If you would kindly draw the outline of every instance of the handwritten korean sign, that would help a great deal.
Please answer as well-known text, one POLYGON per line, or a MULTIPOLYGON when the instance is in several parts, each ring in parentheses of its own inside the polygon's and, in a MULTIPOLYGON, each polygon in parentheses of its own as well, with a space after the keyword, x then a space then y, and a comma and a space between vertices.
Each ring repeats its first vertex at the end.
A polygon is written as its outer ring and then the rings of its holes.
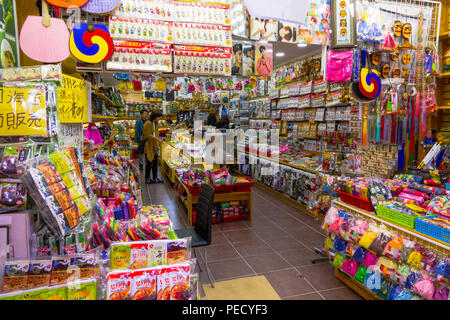
POLYGON ((14 88, 0 88, 0 136, 28 136, 32 135, 43 136, 47 136, 47 116, 44 91, 40 89, 14 88))
POLYGON ((58 115, 61 123, 84 123, 88 122, 88 85, 86 81, 69 76, 63 74, 62 79, 63 86, 58 89, 58 115))

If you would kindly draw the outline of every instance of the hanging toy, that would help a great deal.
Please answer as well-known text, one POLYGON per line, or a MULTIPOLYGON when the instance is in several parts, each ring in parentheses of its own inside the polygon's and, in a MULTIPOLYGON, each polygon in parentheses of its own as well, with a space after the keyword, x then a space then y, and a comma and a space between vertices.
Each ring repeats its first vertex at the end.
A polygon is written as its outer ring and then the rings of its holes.
POLYGON ((436 86, 432 85, 428 88, 427 92, 426 103, 426 107, 428 112, 432 113, 437 111, 437 106, 435 96, 435 87, 436 86))
POLYGON ((399 49, 416 49, 416 47, 412 46, 411 42, 410 44, 410 39, 412 31, 412 27, 410 23, 406 23, 402 25, 401 34, 401 35, 404 40, 403 44, 399 45, 398 48, 399 49))
POLYGON ((384 40, 382 44, 379 49, 381 50, 390 51, 394 51, 396 48, 395 40, 394 39, 390 33, 389 31, 384 40))

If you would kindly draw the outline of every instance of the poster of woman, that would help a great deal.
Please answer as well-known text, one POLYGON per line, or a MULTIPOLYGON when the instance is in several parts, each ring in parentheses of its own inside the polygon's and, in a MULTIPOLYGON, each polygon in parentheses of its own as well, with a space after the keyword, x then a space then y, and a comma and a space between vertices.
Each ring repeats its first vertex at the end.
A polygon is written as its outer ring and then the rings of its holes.
POLYGON ((309 4, 308 11, 305 23, 299 27, 299 43, 326 45, 328 41, 329 37, 330 29, 330 0, 309 0, 309 4))
POLYGON ((243 69, 243 47, 242 43, 235 42, 232 49, 233 50, 232 61, 232 75, 242 75, 243 69))
POLYGON ((273 69, 273 49, 272 45, 266 44, 257 44, 255 49, 256 55, 256 75, 262 76, 269 77, 272 75, 273 69))
POLYGON ((260 40, 269 41, 278 41, 278 21, 253 17, 251 17, 251 35, 250 39, 255 40, 262 41, 260 40))

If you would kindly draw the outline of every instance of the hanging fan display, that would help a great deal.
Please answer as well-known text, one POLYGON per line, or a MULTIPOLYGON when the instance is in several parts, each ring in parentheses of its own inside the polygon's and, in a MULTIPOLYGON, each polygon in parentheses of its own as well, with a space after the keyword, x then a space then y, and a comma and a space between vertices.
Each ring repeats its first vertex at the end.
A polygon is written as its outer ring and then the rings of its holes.
POLYGON ((84 23, 80 24, 75 24, 71 34, 69 44, 70 50, 74 57, 81 61, 93 64, 102 62, 110 58, 114 51, 114 45, 109 32, 106 26, 98 24, 89 24, 84 23))
POLYGON ((121 2, 121 0, 89 0, 86 4, 81 7, 81 10, 87 12, 87 13, 96 14, 100 15, 109 14, 116 10, 119 6, 121 2))
POLYGON ((371 101, 377 99, 381 92, 381 83, 380 74, 377 70, 370 68, 366 66, 367 62, 367 50, 361 50, 361 54, 360 56, 361 62, 361 66, 357 81, 353 82, 352 87, 353 94, 361 101, 371 101))
POLYGON ((70 34, 68 28, 63 20, 50 17, 48 5, 44 0, 42 3, 42 16, 28 16, 25 21, 20 32, 19 41, 20 47, 26 56, 34 60, 46 63, 57 63, 67 59, 70 55, 69 46, 68 46, 70 34))
MULTIPOLYGON (((80 7, 86 4, 88 0, 46 0, 48 3, 53 5, 57 7, 65 8, 74 7, 80 7)), ((41 1, 45 2, 44 0, 41 1)))

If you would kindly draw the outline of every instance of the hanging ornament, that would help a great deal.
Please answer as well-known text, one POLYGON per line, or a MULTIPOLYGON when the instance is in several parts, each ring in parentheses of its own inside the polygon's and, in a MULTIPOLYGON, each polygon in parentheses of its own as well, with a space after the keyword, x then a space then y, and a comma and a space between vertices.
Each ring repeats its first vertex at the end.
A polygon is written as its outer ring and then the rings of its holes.
POLYGON ((89 0, 86 4, 81 7, 81 11, 82 10, 88 13, 101 15, 105 14, 109 14, 116 10, 119 6, 121 2, 121 0, 89 0))
POLYGON ((89 24, 83 23, 81 24, 75 24, 70 36, 69 45, 72 55, 80 61, 94 64, 102 62, 110 58, 114 51, 114 45, 108 30, 106 26, 98 24, 89 24))
MULTIPOLYGON (((27 16, 27 17, 21 29, 19 39, 20 47, 25 55, 34 60, 46 63, 57 63, 67 59, 70 55, 69 46, 68 46, 70 34, 64 21, 60 19, 51 18, 49 14, 48 3, 42 0, 42 17, 38 16, 27 16)), ((3 39, 2 46, 5 41, 3 39)))

